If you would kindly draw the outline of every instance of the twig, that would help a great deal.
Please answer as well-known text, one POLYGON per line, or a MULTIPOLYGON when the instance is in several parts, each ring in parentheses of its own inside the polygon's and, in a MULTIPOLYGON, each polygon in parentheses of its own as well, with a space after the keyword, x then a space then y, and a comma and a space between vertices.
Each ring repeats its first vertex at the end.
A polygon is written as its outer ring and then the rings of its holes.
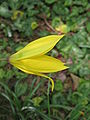
POLYGON ((57 33, 57 31, 50 25, 46 19, 47 18, 43 18, 45 22, 45 23, 52 31, 57 33))
POLYGON ((44 20, 45 23, 53 32, 58 33, 49 23, 47 20, 45 15, 41 15, 43 16, 39 15, 38 17, 44 20))

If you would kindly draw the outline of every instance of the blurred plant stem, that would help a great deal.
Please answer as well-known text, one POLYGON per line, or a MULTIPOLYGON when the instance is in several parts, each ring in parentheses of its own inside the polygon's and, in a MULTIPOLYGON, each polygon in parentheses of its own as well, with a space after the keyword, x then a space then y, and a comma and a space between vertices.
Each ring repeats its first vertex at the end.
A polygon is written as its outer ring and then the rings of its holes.
POLYGON ((48 89, 47 93, 48 101, 48 115, 50 118, 50 100, 49 96, 50 88, 50 80, 48 83, 48 89))

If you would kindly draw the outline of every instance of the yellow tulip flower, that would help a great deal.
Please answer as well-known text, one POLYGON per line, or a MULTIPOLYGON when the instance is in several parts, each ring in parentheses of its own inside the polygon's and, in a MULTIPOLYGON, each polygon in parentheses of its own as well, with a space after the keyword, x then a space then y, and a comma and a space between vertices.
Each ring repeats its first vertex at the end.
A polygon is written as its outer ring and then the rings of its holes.
POLYGON ((69 68, 65 66, 64 67, 64 63, 57 59, 46 55, 45 54, 51 50, 56 44, 64 35, 51 35, 49 36, 43 37, 36 40, 30 43, 24 47, 24 48, 12 55, 11 55, 9 60, 12 65, 13 65, 24 72, 30 74, 39 75, 37 76, 42 76, 49 79, 51 81, 52 85, 52 92, 54 88, 54 84, 53 79, 45 75, 44 73, 48 73, 60 71, 69 68))

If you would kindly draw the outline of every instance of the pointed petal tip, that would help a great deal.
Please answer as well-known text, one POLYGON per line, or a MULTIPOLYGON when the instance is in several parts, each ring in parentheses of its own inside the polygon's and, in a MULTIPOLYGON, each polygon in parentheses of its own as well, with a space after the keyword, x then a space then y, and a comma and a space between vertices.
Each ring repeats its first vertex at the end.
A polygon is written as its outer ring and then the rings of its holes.
POLYGON ((50 81, 52 85, 51 86, 51 90, 53 93, 54 87, 54 82, 52 78, 47 76, 43 74, 46 79, 47 77, 50 81))
POLYGON ((51 86, 51 90, 53 93, 54 87, 54 83, 53 79, 49 77, 48 79, 50 80, 52 84, 51 86))
POLYGON ((65 70, 69 68, 69 67, 64 65, 64 69, 62 70, 65 70))
POLYGON ((63 38, 65 35, 65 34, 60 35, 52 34, 53 35, 49 35, 41 38, 55 38, 56 40, 60 39, 59 40, 63 38))

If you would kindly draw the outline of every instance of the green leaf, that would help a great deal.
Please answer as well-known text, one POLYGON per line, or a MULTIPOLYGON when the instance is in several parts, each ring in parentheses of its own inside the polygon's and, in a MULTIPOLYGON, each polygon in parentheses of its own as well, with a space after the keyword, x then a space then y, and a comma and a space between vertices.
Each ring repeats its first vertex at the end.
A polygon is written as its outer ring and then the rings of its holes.
POLYGON ((32 99, 34 106, 39 106, 40 104, 43 100, 43 98, 41 97, 36 97, 32 99))
POLYGON ((86 27, 88 32, 90 33, 90 22, 87 22, 86 27))
POLYGON ((55 28, 59 26, 61 21, 59 17, 55 17, 52 21, 52 26, 55 28))
POLYGON ((67 6, 71 6, 73 1, 71 0, 65 0, 65 1, 64 5, 67 6))
POLYGON ((1 67, 0 72, 0 79, 3 79, 5 75, 5 72, 1 67))
POLYGON ((42 30, 44 31, 41 31, 38 33, 40 37, 42 37, 46 36, 50 34, 47 30, 42 30))
POLYGON ((5 73, 5 78, 8 80, 12 78, 14 74, 12 70, 7 70, 6 75, 5 73))
POLYGON ((27 92, 27 86, 28 88, 27 83, 20 83, 18 82, 15 86, 15 92, 18 97, 23 96, 21 95, 25 94, 26 90, 27 92))
POLYGON ((38 27, 38 23, 34 21, 34 22, 31 23, 31 27, 33 31, 34 30, 38 27))
POLYGON ((58 91, 62 91, 63 89, 63 85, 61 81, 62 80, 56 80, 55 86, 55 90, 58 91))
POLYGON ((55 2, 57 0, 45 0, 46 3, 51 4, 55 2))
POLYGON ((2 6, 0 6, 0 16, 7 18, 10 18, 11 17, 11 13, 6 7, 2 6))
POLYGON ((14 50, 18 51, 20 50, 25 46, 20 45, 14 50))

